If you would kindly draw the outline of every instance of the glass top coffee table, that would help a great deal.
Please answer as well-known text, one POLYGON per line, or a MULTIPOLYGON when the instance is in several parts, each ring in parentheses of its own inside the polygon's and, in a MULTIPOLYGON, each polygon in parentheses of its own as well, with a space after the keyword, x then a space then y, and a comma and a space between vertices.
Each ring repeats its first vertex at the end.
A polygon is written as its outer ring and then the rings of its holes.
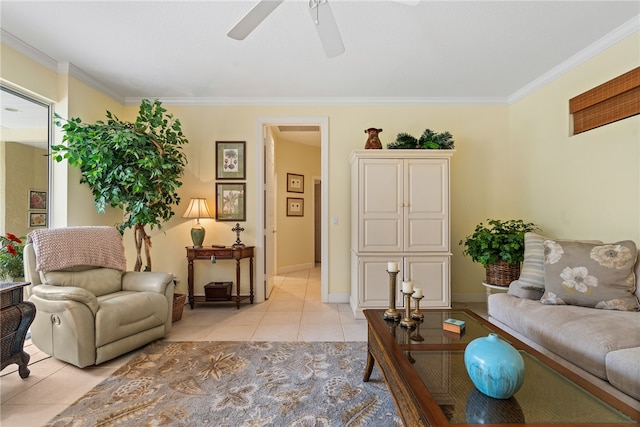
POLYGON ((534 425, 571 425, 588 424, 592 426, 637 426, 640 419, 640 412, 611 396, 469 310, 427 310, 423 312, 425 318, 416 329, 408 330, 393 321, 383 319, 384 310, 364 310, 368 324, 368 361, 363 381, 368 381, 374 364, 378 365, 395 401, 398 411, 406 426, 454 426, 485 424, 534 425), (493 331, 519 351, 525 361, 525 381, 519 391, 511 399, 501 400, 488 397, 477 390, 468 376, 464 363, 464 349, 473 339, 486 336, 493 331), (442 323, 447 317, 466 321, 465 334, 448 333, 442 329, 442 323))

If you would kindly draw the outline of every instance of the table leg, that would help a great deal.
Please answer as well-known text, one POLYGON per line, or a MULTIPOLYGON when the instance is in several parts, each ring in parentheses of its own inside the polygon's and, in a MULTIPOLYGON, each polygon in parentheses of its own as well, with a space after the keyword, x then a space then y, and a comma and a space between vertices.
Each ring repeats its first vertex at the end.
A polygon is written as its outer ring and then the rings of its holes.
POLYGON ((370 378, 373 368, 375 361, 375 360, 372 355, 368 350, 367 352, 367 361, 364 374, 363 379, 364 382, 368 382, 370 378))
POLYGON ((237 297, 236 301, 237 309, 241 308, 240 307, 240 270, 241 272, 240 263, 240 259, 236 259, 236 293, 237 297))
POLYGON ((193 259, 188 259, 188 298, 189 304, 191 309, 194 309, 195 302, 194 295, 194 270, 193 259))
POLYGON ((254 269, 253 264, 254 258, 252 255, 249 260, 249 264, 250 290, 250 303, 253 304, 254 302, 254 269))

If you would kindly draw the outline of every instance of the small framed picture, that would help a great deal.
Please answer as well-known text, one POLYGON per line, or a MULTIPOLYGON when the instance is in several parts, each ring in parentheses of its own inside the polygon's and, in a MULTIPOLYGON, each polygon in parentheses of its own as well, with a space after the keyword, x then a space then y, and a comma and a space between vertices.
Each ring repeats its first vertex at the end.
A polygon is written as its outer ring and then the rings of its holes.
POLYGON ((45 212, 29 212, 28 215, 28 220, 29 228, 40 227, 46 227, 47 225, 47 213, 45 212))
POLYGON ((304 193, 304 175, 300 175, 291 173, 287 173, 287 192, 304 193))
POLYGON ((304 198, 291 198, 287 197, 287 211, 286 215, 289 216, 300 216, 300 217, 304 216, 304 198))
POLYGON ((216 179, 221 180, 242 180, 246 179, 246 175, 245 168, 246 164, 245 153, 245 141, 234 142, 216 141, 216 179))
POLYGON ((28 192, 28 209, 37 210, 47 210, 47 191, 41 190, 37 190, 30 189, 28 192))
POLYGON ((216 221, 246 221, 246 201, 245 197, 246 183, 216 183, 216 221))

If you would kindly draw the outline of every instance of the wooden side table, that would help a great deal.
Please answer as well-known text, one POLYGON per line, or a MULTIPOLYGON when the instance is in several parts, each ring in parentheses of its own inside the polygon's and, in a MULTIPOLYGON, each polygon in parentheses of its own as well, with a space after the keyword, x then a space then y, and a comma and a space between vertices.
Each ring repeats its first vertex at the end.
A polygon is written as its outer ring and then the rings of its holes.
POLYGON ((240 300, 249 299, 252 305, 254 301, 254 268, 253 264, 255 246, 233 247, 186 247, 188 264, 188 298, 191 309, 195 306, 196 299, 200 302, 208 302, 204 296, 194 296, 194 260, 211 260, 212 256, 217 260, 236 260, 236 295, 232 295, 230 302, 235 302, 238 309, 240 308, 240 300), (241 278, 240 261, 247 258, 249 259, 249 273, 250 295, 240 295, 240 282, 241 278))
POLYGON ((1 370, 7 366, 14 363, 18 364, 20 377, 24 379, 28 377, 30 373, 28 366, 30 355, 23 350, 24 342, 28 329, 35 317, 36 309, 34 304, 27 301, 23 301, 23 287, 29 285, 29 282, 9 283, 2 282, 0 285, 0 316, 1 334, 0 338, 1 356, 1 370))

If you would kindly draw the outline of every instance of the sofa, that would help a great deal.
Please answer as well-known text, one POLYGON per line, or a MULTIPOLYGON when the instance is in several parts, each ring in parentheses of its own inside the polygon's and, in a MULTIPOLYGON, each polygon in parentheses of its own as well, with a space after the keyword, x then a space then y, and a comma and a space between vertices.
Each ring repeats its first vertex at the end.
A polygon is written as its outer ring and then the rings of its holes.
POLYGON ((634 243, 629 241, 607 244, 591 241, 575 241, 550 239, 534 233, 526 233, 525 238, 525 256, 520 278, 510 284, 507 293, 495 293, 488 297, 488 315, 491 322, 533 343, 577 369, 579 373, 587 372, 587 379, 595 378, 594 383, 608 390, 621 393, 612 393, 638 408, 640 397, 640 291, 636 283, 640 273, 640 255, 634 243), (602 261, 601 254, 608 258, 602 261))
POLYGON ((165 336, 171 329, 174 285, 172 274, 156 272, 127 272, 121 235, 114 227, 71 227, 56 229, 42 229, 32 232, 24 249, 25 279, 31 283, 26 292, 28 299, 36 306, 36 315, 31 330, 33 344, 45 353, 81 368, 91 365, 98 365, 165 336))

